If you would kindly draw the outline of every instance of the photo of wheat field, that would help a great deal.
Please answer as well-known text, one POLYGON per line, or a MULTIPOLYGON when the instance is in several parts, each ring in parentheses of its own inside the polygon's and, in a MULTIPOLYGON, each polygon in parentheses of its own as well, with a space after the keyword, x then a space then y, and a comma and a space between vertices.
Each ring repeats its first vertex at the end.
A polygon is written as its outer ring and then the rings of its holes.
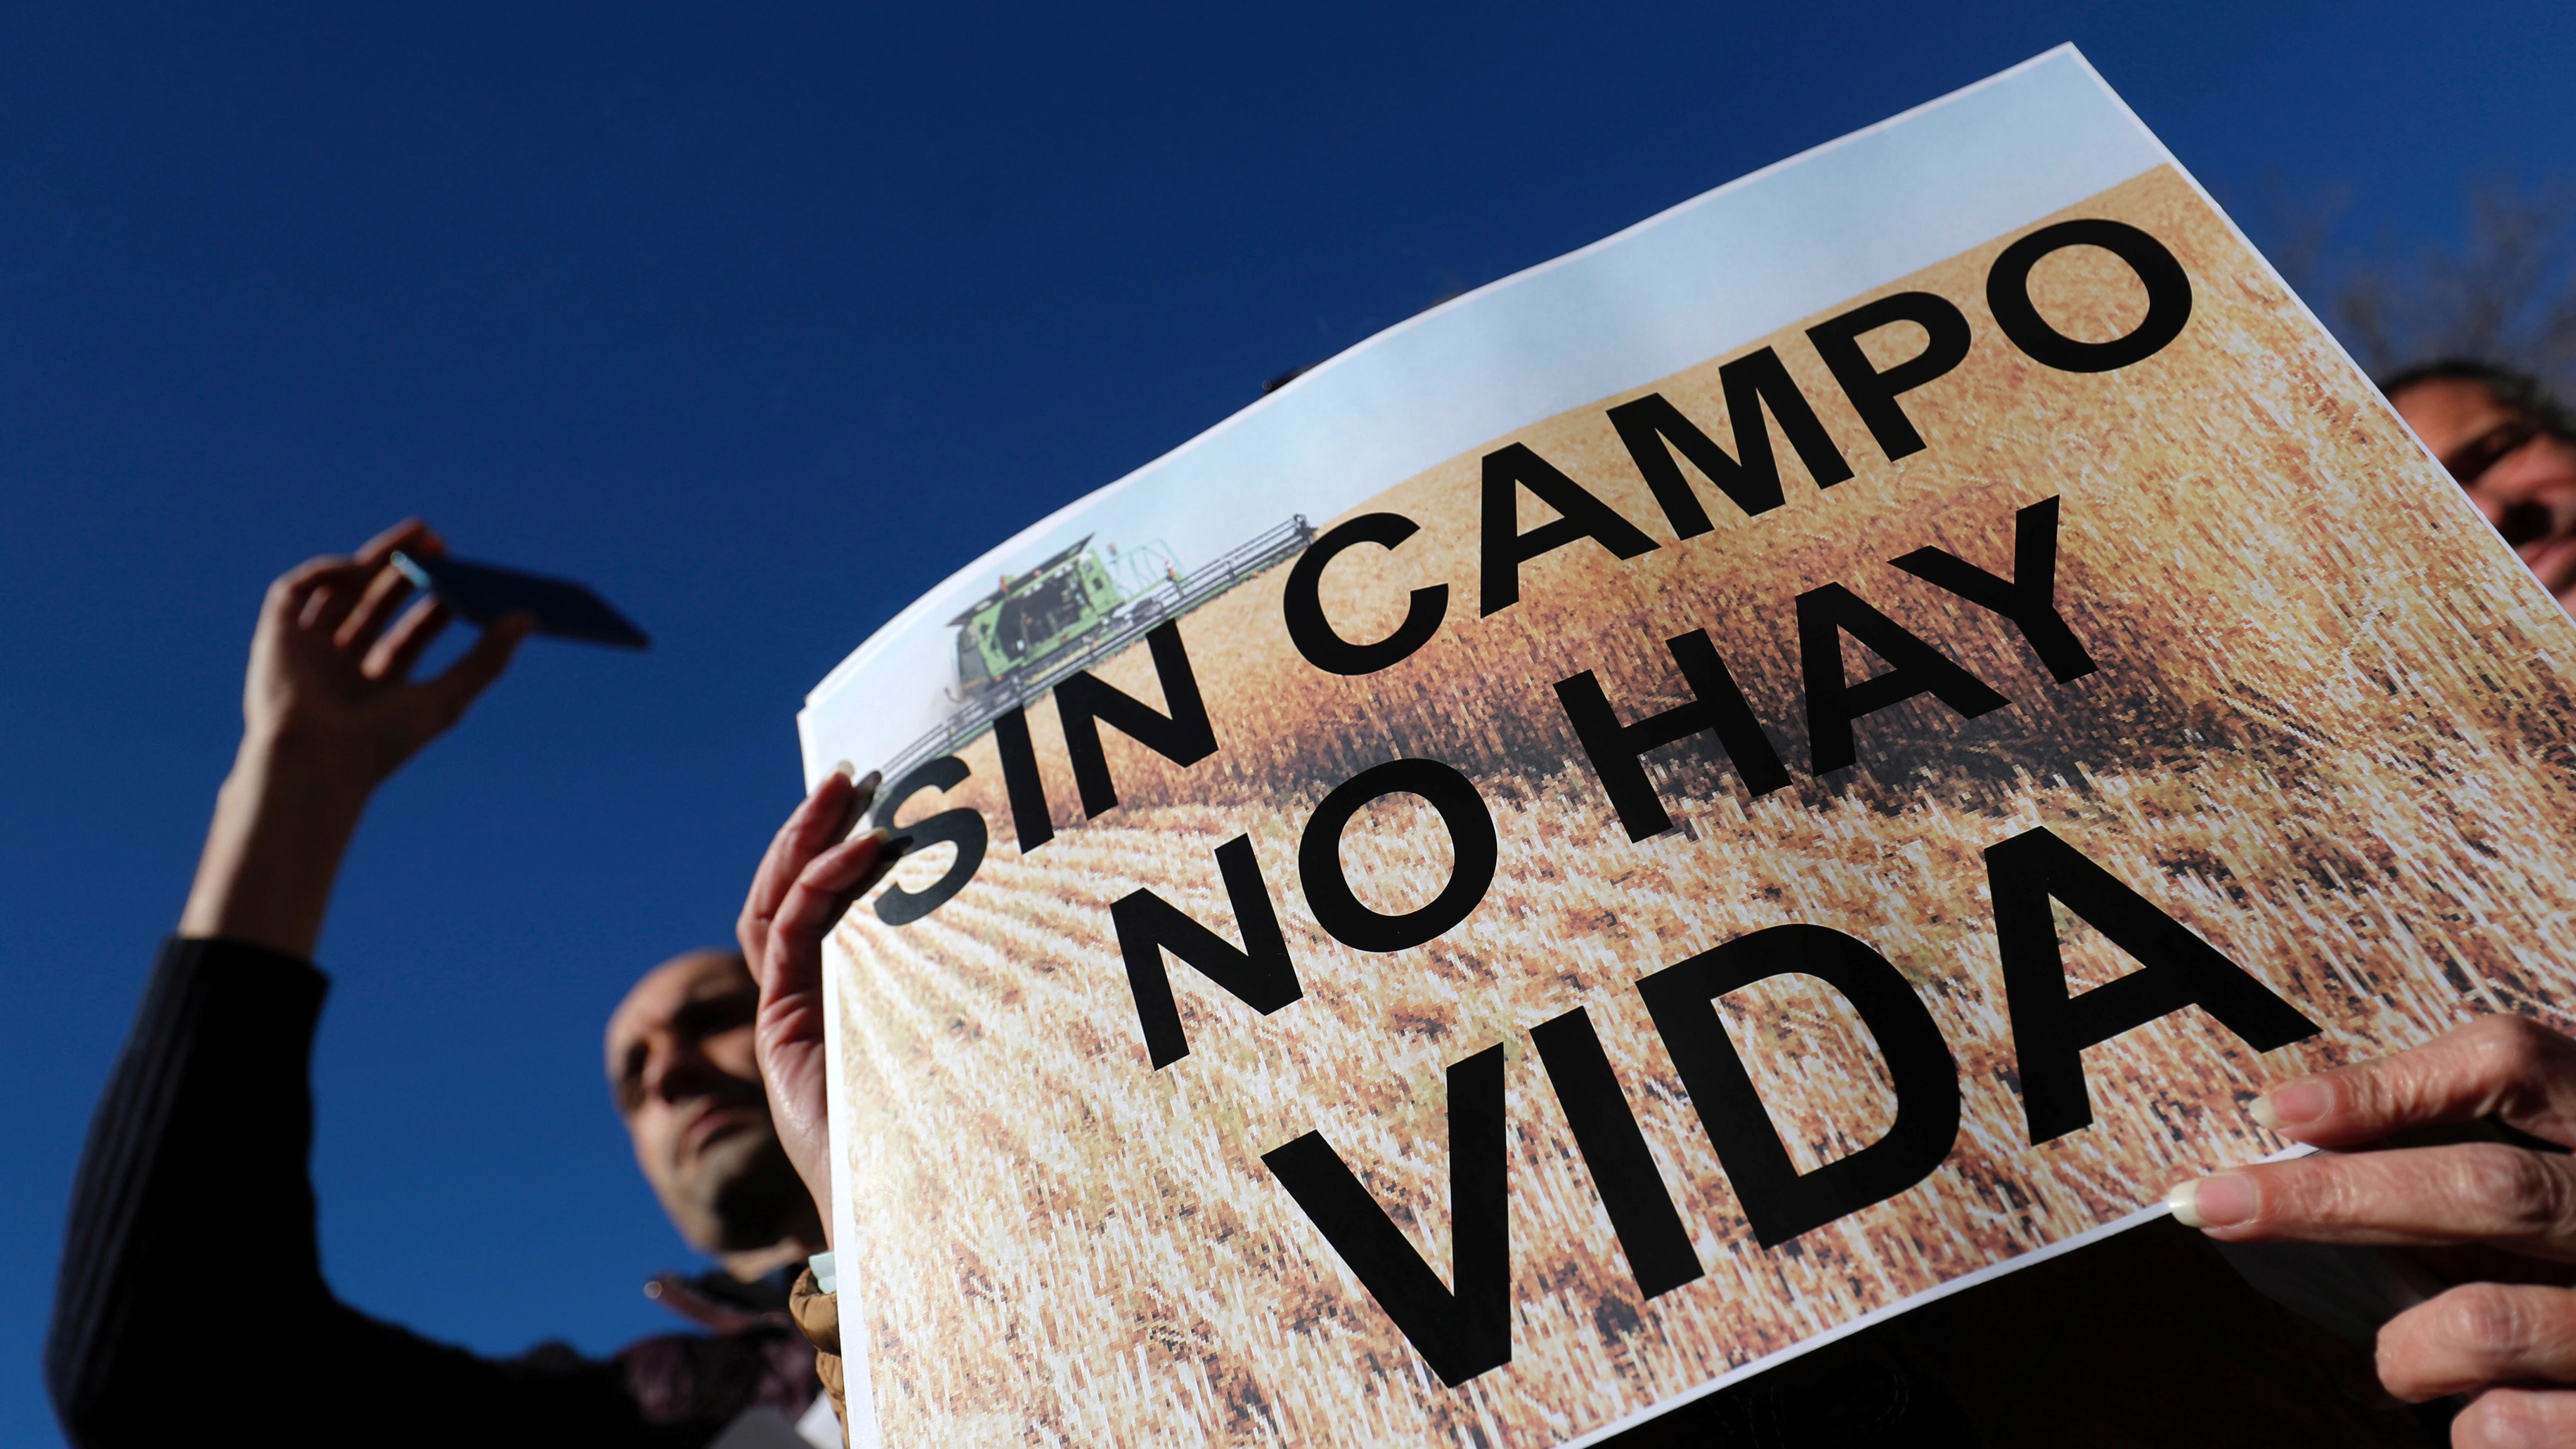
MULTIPOLYGON (((1926 448, 1891 463, 1797 327, 1747 345, 1775 347, 1856 474, 1820 489, 1779 440, 1787 505, 1748 519, 1703 485, 1715 532, 1676 541, 1603 410, 1654 390, 1724 442, 1720 359, 1497 438, 1370 501, 1422 524, 1402 548, 1348 553, 1324 575, 1325 609, 1350 639, 1391 633, 1415 587, 1449 585, 1448 618, 1432 644, 1374 676, 1327 676, 1298 657, 1280 618, 1284 564, 1180 621, 1220 749, 1187 769, 1106 731, 1119 806, 1084 818, 1051 703, 1029 711, 1057 836, 1023 856, 989 735, 960 750, 972 776, 909 811, 976 807, 992 848, 963 893, 901 929, 857 908, 837 933, 841 1115, 853 1241, 839 1243, 844 1328, 887 1445, 1446 1445, 1538 1449, 1580 1438, 1862 1314, 2127 1215, 2188 1175, 2281 1149, 2243 1110, 2266 1081, 2420 1041, 2475 1014, 2507 1010, 2576 1025, 2575 630, 2188 181, 2160 167, 2061 214, 2125 220, 2171 247, 2191 277, 2194 309, 2180 338, 2143 362, 2097 375, 2050 371, 2010 346, 1984 306, 1986 272, 2008 235, 1889 286, 1950 298, 1973 329, 1967 361, 1903 399, 1926 448), (1637 979, 1746 932, 1793 921, 1849 932, 1894 961, 1928 1005, 1963 1073, 1964 1126, 1944 1166, 1911 1190, 1772 1249, 1757 1246, 1636 990, 1637 979), (2087 1051, 2095 1125, 2036 1147, 2025 1132, 1980 851, 2044 824, 2298 1006, 2323 1034, 2262 1056, 2193 1008, 2087 1051), (1320 1130, 1444 1280, 1450 1268, 1445 1067, 1499 1042, 1507 1052, 1512 1360, 1445 1389, 1260 1160, 1270 1148, 1320 1130), (1439 759, 1470 775, 1493 813, 1502 863, 1479 907, 1432 943, 1383 955, 1352 950, 1318 928, 1297 875, 1299 835, 1319 799, 1358 771, 1401 756, 1439 759), (1553 682, 1592 669, 1626 720, 1685 701, 1665 639, 1696 628, 1713 638, 1795 778, 1754 800, 1720 755, 1687 741, 1650 759, 1675 830, 1631 844, 1557 706, 1553 682), (1240 941, 1213 849, 1248 834, 1288 939, 1304 999, 1265 1017, 1176 960, 1169 968, 1191 1054, 1150 1067, 1109 907, 1141 886, 1240 941), (1837 581, 1948 653, 2013 703, 1969 721, 1926 695, 1861 720, 1856 767, 1810 774, 1792 600, 1837 581), (1708 1274, 1643 1301, 1528 1036, 1576 1005, 1588 1010, 1708 1274), (1480 458, 1523 442, 1646 529, 1661 546, 1628 561, 1584 540, 1524 565, 1518 606, 1476 617, 1480 458), (2008 623, 1887 564, 1928 544, 2009 576, 2015 509, 2060 497, 2057 600, 2100 670, 2057 684, 2008 623)), ((1722 999, 1721 1015, 1802 1171, 1867 1145, 1891 1122, 1892 1092, 1863 1027, 1831 990, 1784 976, 1722 999)), ((1365 902, 1395 912, 1429 901, 1449 878, 1450 843, 1427 807, 1393 796, 1343 835, 1344 869, 1365 902)), ((2075 338, 2121 336, 2144 314, 2144 288, 2108 253, 2074 247, 2042 262, 2031 285, 2044 316, 2075 338)), ((2070 978, 2090 987, 2135 963, 2061 912, 2070 978)), ((1152 661, 1131 647, 1099 676, 1161 708, 1152 661)), ((1908 323, 1866 339, 1882 368, 1924 346, 1908 323)), ((914 889, 943 874, 946 847, 901 868, 914 889)), ((1245 517, 1282 516, 1294 500, 1254 499, 1245 517)), ((1850 644, 1848 678, 1880 667, 1850 644)), ((1524 530, 1552 515, 1524 496, 1524 530)))

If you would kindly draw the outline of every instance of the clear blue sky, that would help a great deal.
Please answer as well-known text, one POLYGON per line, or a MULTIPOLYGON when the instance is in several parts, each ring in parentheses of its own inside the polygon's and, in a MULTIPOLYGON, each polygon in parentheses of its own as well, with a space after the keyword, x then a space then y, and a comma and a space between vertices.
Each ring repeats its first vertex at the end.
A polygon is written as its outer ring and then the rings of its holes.
MULTIPOLYGON (((643 658, 539 644, 466 725, 383 794, 354 851, 321 956, 337 980, 316 1057, 325 1263, 348 1300, 488 1352, 560 1336, 595 1352, 674 1323, 636 1291, 649 1272, 690 1259, 639 1181, 600 1084, 599 1025, 641 966, 727 932, 751 863, 799 788, 792 717, 805 689, 905 601, 1037 515, 1161 453, 1256 396, 1262 379, 1336 350, 1438 298, 1577 246, 1720 182, 2072 39, 2222 198, 2350 183, 2355 233, 2441 238, 2476 174, 2569 175, 2576 26, 2562 5, 1325 7, 1068 14, 1064 8, 448 5, 411 7, 7 5, 0 13, 0 778, 0 1053, 18 1158, 0 1190, 0 1443, 55 1441, 35 1369, 69 1180, 90 1109, 178 903, 238 726, 238 672, 259 589, 278 570, 418 511, 466 553, 591 579, 658 637, 643 658)), ((222 1332, 225 1281, 258 1265, 206 1263, 206 1317, 170 1334, 222 1332)))

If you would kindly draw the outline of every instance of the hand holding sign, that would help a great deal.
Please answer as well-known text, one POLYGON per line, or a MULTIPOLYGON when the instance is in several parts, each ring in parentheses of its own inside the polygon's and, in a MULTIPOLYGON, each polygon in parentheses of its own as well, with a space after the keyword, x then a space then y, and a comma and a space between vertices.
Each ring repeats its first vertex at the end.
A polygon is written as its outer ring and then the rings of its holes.
POLYGON ((737 940, 761 990, 756 1026, 756 1054, 781 1142, 821 1212, 829 1242, 833 1217, 827 1142, 825 1018, 821 960, 822 943, 854 900, 881 879, 899 853, 883 827, 844 839, 873 799, 877 776, 854 782, 846 770, 831 773, 782 825, 757 870, 737 926, 737 940))
POLYGON ((2510 1386, 2534 1380, 2576 1382, 2576 1294, 2563 1285, 2576 1280, 2576 1162, 2564 1150, 2576 1146, 2576 1041, 2518 1017, 2496 1016, 2461 1027, 2421 1047, 2368 1063, 2290 1082, 2256 1100, 2254 1115, 2285 1137, 2327 1149, 2362 1148, 2414 1129, 2492 1120, 2540 1142, 2538 1148, 2486 1141, 2319 1155, 2231 1171, 2180 1186, 2168 1199, 2177 1218, 2227 1241, 2303 1240, 2355 1244, 2484 1249, 2462 1284, 2397 1316, 2379 1332, 2377 1368, 2389 1391, 2410 1403, 2475 1392, 2477 1400, 2454 1426, 2458 1443, 2555 1443, 2576 1441, 2576 1390, 2546 1391, 2510 1386))

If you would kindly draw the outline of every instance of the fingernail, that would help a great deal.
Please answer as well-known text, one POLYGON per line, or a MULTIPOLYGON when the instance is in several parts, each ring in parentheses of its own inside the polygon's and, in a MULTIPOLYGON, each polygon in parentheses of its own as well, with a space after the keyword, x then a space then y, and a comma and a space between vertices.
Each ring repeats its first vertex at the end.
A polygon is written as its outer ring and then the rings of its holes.
POLYGON ((2255 1195, 2250 1181, 2240 1175, 2226 1174, 2184 1183, 2170 1191, 2165 1204, 2175 1219, 2187 1227, 2204 1228, 2233 1225, 2251 1219, 2255 1210, 2255 1195))
POLYGON ((862 846, 872 839, 881 839, 885 833, 880 829, 854 836, 843 842, 830 857, 835 869, 829 874, 842 882, 841 888, 845 888, 860 877, 868 867, 862 867, 858 862, 871 859, 863 849, 852 848, 862 846))
POLYGON ((853 763, 845 759, 837 762, 833 768, 833 772, 848 780, 854 780, 856 773, 853 763))
POLYGON ((2251 1113, 2262 1126, 2275 1131, 2307 1125, 2325 1116, 2333 1105, 2331 1092, 2321 1084, 2309 1080, 2287 1084, 2256 1098, 2251 1107, 2251 1113))

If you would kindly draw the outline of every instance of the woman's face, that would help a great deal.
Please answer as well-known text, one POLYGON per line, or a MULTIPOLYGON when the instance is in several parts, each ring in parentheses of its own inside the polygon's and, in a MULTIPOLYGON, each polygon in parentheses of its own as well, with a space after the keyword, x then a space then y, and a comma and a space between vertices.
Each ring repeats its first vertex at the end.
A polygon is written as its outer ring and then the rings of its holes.
POLYGON ((2535 421, 2500 403, 2484 385, 2470 380, 2438 379, 2406 386, 2391 399, 2398 411, 2465 489, 2468 495, 2562 605, 2576 612, 2576 443, 2541 430, 2535 421))

